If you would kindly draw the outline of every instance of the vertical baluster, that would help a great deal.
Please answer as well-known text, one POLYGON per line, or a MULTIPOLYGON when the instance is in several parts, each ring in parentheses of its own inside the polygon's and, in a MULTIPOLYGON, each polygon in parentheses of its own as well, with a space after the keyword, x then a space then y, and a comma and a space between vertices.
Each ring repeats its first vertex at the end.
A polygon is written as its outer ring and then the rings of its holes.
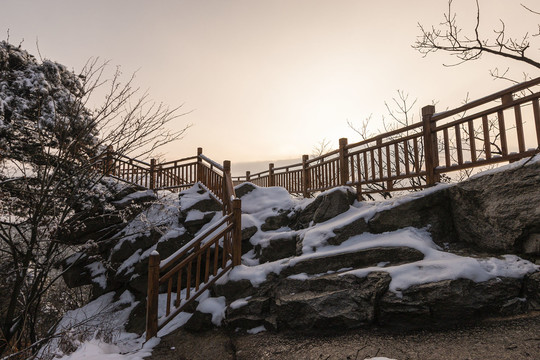
POLYGON ((516 130, 517 134, 518 144, 519 153, 521 153, 525 152, 525 148, 524 132, 522 118, 521 108, 519 104, 518 104, 514 106, 515 119, 516 125, 516 130))
POLYGON ((484 149, 486 156, 487 160, 491 159, 491 147, 490 136, 489 132, 488 119, 487 115, 483 115, 485 116, 482 116, 482 123, 484 139, 484 149))
POLYGON ((219 249, 218 242, 217 240, 214 244, 214 258, 213 275, 216 276, 217 274, 218 267, 219 253, 219 249))
POLYGON ((409 155, 408 140, 405 140, 403 144, 404 148, 404 155, 405 171, 406 175, 409 175, 410 173, 409 159, 409 155))
POLYGON ((473 120, 468 121, 469 140, 470 146, 471 162, 475 163, 477 159, 476 154, 475 134, 473 120))
POLYGON ((386 147, 386 159, 387 173, 387 177, 389 180, 392 176, 391 156, 390 146, 388 144, 386 147))
POLYGON ((420 168, 420 164, 419 159, 420 161, 419 155, 418 138, 414 138, 413 146, 414 154, 414 160, 415 172, 418 173, 421 171, 420 168))
POLYGON ((371 149, 370 151, 371 163, 371 167, 372 179, 370 180, 375 180, 376 178, 375 162, 375 158, 374 149, 371 149))
MULTIPOLYGON (((380 144, 377 145, 379 145, 378 149, 378 153, 379 169, 379 179, 382 180, 384 176, 383 162, 382 151, 382 146, 380 146, 380 144)), ((379 141, 377 142, 379 143, 379 141)))
POLYGON ((177 307, 179 306, 181 302, 182 276, 182 267, 178 272, 177 280, 177 284, 176 299, 175 306, 177 307))
POLYGON ((169 277, 168 281, 167 294, 166 311, 166 315, 167 317, 170 313, 171 298, 172 286, 172 277, 169 277))
POLYGON ((498 111, 498 115, 499 131, 501 144, 502 154, 504 156, 508 155, 508 150, 506 132, 504 116, 503 110, 499 110, 501 111, 498 111))
POLYGON ((206 253, 205 273, 205 277, 204 279, 205 283, 208 282, 209 278, 210 266, 210 254, 211 250, 210 247, 208 247, 206 253))
POLYGON ((399 147, 399 143, 396 142, 394 145, 395 159, 395 170, 396 176, 399 176, 400 174, 400 164, 399 147))
POLYGON ((538 98, 534 99, 533 99, 532 103, 533 105, 533 109, 535 124, 537 140, 537 146, 540 146, 540 106, 538 98))
POLYGON ((191 279, 192 261, 190 261, 187 266, 187 271, 186 290, 186 300, 188 300, 190 299, 191 287, 191 279))
POLYGON ((456 143, 458 160, 458 164, 461 165, 463 164, 463 158, 462 145, 462 141, 460 131, 460 125, 455 125, 455 131, 456 143))
POLYGON ((445 164, 446 168, 450 167, 451 165, 450 150, 449 145, 449 141, 448 128, 444 128, 443 131, 444 150, 445 152, 445 164))
POLYGON ((362 180, 365 181, 367 181, 369 177, 368 162, 367 160, 368 154, 367 150, 366 152, 363 152, 364 169, 363 178, 362 180))
POLYGON ((229 251, 228 247, 228 243, 226 237, 227 237, 226 234, 223 238, 223 246, 222 263, 222 267, 223 269, 226 267, 228 251, 229 251))

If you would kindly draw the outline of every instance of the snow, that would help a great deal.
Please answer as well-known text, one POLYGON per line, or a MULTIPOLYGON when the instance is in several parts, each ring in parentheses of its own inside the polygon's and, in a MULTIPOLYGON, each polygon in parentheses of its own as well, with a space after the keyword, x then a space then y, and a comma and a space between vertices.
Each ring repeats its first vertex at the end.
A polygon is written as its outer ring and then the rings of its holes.
POLYGON ((207 192, 201 194, 197 192, 202 190, 201 189, 198 184, 196 184, 188 189, 181 191, 179 195, 179 205, 181 210, 186 210, 190 208, 198 202, 205 199, 211 199, 211 195, 207 192))
POLYGON ((247 330, 248 335, 249 334, 258 334, 258 333, 266 331, 266 329, 264 325, 263 325, 247 330))
POLYGON ((94 263, 87 265, 86 268, 88 268, 93 278, 92 281, 96 283, 103 289, 107 288, 106 287, 107 282, 105 274, 106 271, 105 268, 101 262, 94 262, 94 263))
POLYGON ((216 326, 220 326, 222 321, 225 317, 225 312, 227 307, 226 304, 226 300, 224 296, 215 298, 209 297, 200 301, 196 309, 203 313, 207 313, 212 314, 212 323, 216 325, 216 326))
MULTIPOLYGON (((311 252, 289 259, 275 261, 253 266, 240 265, 232 269, 233 270, 219 282, 249 280, 253 286, 258 286, 266 280, 269 273, 279 274, 284 268, 295 265, 307 259, 319 258, 348 253, 375 247, 407 247, 415 249, 424 254, 424 259, 416 262, 400 265, 387 267, 388 263, 384 262, 375 267, 347 271, 343 268, 339 275, 352 274, 362 278, 375 271, 384 271, 389 273, 392 278, 389 289, 400 297, 401 291, 414 285, 445 280, 454 280, 460 278, 469 279, 476 282, 481 282, 500 277, 523 277, 525 274, 540 270, 540 266, 535 265, 514 255, 507 255, 497 258, 478 259, 456 255, 442 251, 432 240, 426 229, 405 228, 392 232, 377 234, 366 233, 352 237, 338 246, 328 245, 318 247, 315 252, 311 252)), ((305 280, 311 277, 320 275, 295 274, 289 277, 298 280, 305 280)))
POLYGON ((120 200, 113 202, 115 204, 121 205, 126 204, 138 199, 148 197, 154 197, 155 195, 153 190, 143 190, 141 191, 137 191, 126 196, 120 200))
POLYGON ((36 173, 34 169, 34 164, 14 159, 7 159, 7 158, 0 161, 0 172, 1 176, 8 179, 13 178, 31 178, 36 176, 36 173))
POLYGON ((249 296, 245 298, 238 299, 232 302, 229 306, 232 309, 237 309, 247 305, 249 300, 253 297, 249 296))
POLYGON ((511 163, 491 169, 486 170, 473 175, 468 179, 473 179, 478 177, 490 175, 501 172, 519 168, 525 166, 529 166, 535 164, 540 163, 540 152, 532 157, 528 157, 515 162, 511 163))

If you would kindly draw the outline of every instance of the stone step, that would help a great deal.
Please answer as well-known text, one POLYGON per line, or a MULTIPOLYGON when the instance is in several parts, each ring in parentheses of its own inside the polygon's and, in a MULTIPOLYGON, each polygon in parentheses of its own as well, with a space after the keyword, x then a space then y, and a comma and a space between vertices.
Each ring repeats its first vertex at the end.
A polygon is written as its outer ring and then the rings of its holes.
POLYGON ((303 280, 292 278, 284 278, 274 279, 272 287, 251 288, 259 290, 249 297, 230 303, 227 312, 226 324, 232 328, 250 329, 262 325, 268 329, 285 330, 347 329, 375 325, 385 325, 410 329, 447 327, 466 322, 473 322, 482 317, 519 314, 534 308, 540 297, 537 290, 540 283, 540 273, 536 273, 523 279, 511 278, 496 278, 479 283, 466 279, 446 280, 412 286, 398 294, 389 290, 391 279, 390 275, 383 271, 378 271, 361 278, 351 274, 331 274, 309 277, 303 280))
POLYGON ((300 258, 294 258, 289 261, 290 266, 284 269, 280 274, 281 277, 286 277, 291 275, 304 273, 309 274, 317 274, 326 273, 330 271, 337 271, 341 269, 357 269, 375 266, 383 263, 387 266, 398 265, 418 261, 424 259, 424 254, 418 250, 408 247, 376 247, 358 250, 354 252, 331 254, 324 254, 318 255, 315 252, 312 257, 300 258))

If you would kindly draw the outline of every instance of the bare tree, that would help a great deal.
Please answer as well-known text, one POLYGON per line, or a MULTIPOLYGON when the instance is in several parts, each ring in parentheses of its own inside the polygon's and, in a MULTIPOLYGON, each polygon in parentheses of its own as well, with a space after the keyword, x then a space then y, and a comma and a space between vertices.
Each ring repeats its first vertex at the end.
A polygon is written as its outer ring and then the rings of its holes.
POLYGON ((25 51, 4 42, 0 42, 0 156, 0 275, 3 280, 0 287, 0 355, 28 347, 27 356, 35 352, 48 327, 60 314, 52 314, 52 319, 47 320, 48 299, 62 286, 62 272, 59 268, 60 261, 86 245, 62 238, 62 229, 75 213, 83 208, 94 206, 91 199, 101 199, 103 195, 99 185, 102 175, 93 170, 95 158, 109 145, 121 153, 133 153, 137 156, 149 154, 163 145, 181 138, 189 125, 175 131, 168 130, 167 126, 181 115, 178 108, 171 109, 164 105, 150 101, 147 94, 134 87, 134 77, 122 84, 120 70, 116 69, 111 78, 104 78, 108 63, 90 60, 80 74, 76 75, 59 64, 46 60, 39 63, 25 51), (88 107, 94 97, 100 92, 105 93, 103 104, 93 111, 88 107))
MULTIPOLYGON (((383 125, 376 133, 372 133, 369 129, 372 118, 371 114, 367 119, 366 117, 358 127, 350 121, 347 122, 349 127, 359 135, 362 141, 371 139, 378 134, 389 132, 401 128, 406 127, 414 123, 414 110, 418 99, 411 100, 409 94, 402 90, 397 90, 397 96, 392 98, 390 102, 385 101, 385 105, 388 117, 382 116, 381 121, 383 125)), ((391 198, 392 194, 388 189, 389 184, 385 181, 367 184, 367 188, 375 191, 384 198, 391 198)), ((423 148, 420 142, 418 151, 421 158, 417 162, 410 156, 408 166, 409 166, 415 171, 419 171, 423 165, 423 148)), ((425 177, 420 176, 408 178, 409 185, 413 187, 418 187, 425 183, 425 177)), ((393 189, 405 180, 394 180, 391 185, 393 189)), ((399 158, 402 169, 405 167, 405 156, 400 156, 399 158)), ((414 152, 413 144, 409 142, 407 145, 409 154, 414 152)), ((375 168, 380 168, 379 159, 375 157, 374 162, 375 168)), ((395 164, 391 163, 392 170, 395 174, 395 164)), ((375 199, 368 194, 365 195, 371 200, 375 199)), ((391 151, 391 158, 394 158, 393 148, 391 151)), ((368 164, 369 168, 371 172, 371 164, 368 164)), ((405 135, 411 135, 407 131, 405 135)), ((389 136, 388 140, 394 139, 389 136)), ((355 167, 360 166, 355 163, 355 167)), ((384 156, 383 163, 386 161, 384 156)), ((399 150, 403 152, 404 148, 399 150)), ((386 168, 386 164, 382 165, 386 168)))
MULTIPOLYGON (((426 26, 419 24, 420 33, 413 47, 425 56, 431 53, 440 51, 447 52, 456 57, 458 61, 447 66, 453 66, 469 61, 478 60, 485 54, 514 60, 518 62, 525 63, 540 70, 540 62, 530 55, 536 53, 531 40, 540 37, 540 24, 535 24, 534 29, 518 37, 509 36, 504 20, 499 20, 500 27, 493 29, 492 36, 481 34, 480 29, 481 13, 479 1, 475 0, 476 8, 476 21, 467 33, 457 22, 457 16, 452 7, 453 0, 448 0, 448 10, 444 13, 444 21, 436 26, 426 26)), ((491 71, 492 76, 508 79, 507 71, 501 72, 496 69, 491 71)), ((540 13, 522 4, 521 5, 524 11, 537 15, 540 13)))

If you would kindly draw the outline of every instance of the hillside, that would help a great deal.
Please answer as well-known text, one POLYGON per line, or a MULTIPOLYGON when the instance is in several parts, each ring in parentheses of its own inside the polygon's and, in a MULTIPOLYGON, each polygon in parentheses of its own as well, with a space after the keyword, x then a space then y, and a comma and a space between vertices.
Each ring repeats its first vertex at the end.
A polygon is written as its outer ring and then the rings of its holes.
MULTIPOLYGON (((181 327, 196 334, 218 327, 250 333, 295 331, 315 333, 378 326, 389 329, 435 329, 467 323, 475 323, 486 317, 518 314, 539 308, 539 266, 513 254, 519 254, 534 261, 538 259, 537 238, 537 206, 540 160, 538 156, 532 160, 515 163, 456 185, 442 185, 393 200, 374 202, 357 202, 347 187, 322 193, 314 199, 294 199, 282 188, 260 188, 248 183, 236 187, 237 195, 242 199, 243 251, 242 265, 235 268, 194 305, 190 312, 182 313, 157 334, 161 338, 181 327), (488 198, 489 194, 505 198, 490 202, 476 203, 473 199, 488 198), (522 212, 500 211, 500 206, 510 211, 511 203, 522 212), (465 192, 472 209, 462 200, 465 192), (466 224, 475 220, 474 228, 466 224)), ((222 218, 219 208, 205 190, 196 186, 177 195, 168 192, 124 191, 125 197, 114 201, 105 213, 114 216, 115 211, 146 203, 143 211, 107 235, 108 240, 90 256, 73 254, 80 261, 71 267, 71 286, 93 283, 95 301, 65 317, 57 331, 89 317, 88 327, 100 327, 104 318, 111 319, 110 312, 116 313, 113 320, 107 320, 107 329, 116 329, 115 351, 132 353, 121 358, 138 358, 149 355, 156 343, 153 339, 143 347, 143 338, 125 331, 144 332, 144 274, 149 253, 157 249, 165 257, 222 218)), ((87 344, 76 354, 105 351, 106 339, 89 337, 87 344)), ((61 355, 66 349, 53 342, 49 350, 61 355)), ((160 296, 160 313, 165 314, 166 293, 160 296)), ((83 232, 77 237, 92 238, 92 232, 83 232)))

